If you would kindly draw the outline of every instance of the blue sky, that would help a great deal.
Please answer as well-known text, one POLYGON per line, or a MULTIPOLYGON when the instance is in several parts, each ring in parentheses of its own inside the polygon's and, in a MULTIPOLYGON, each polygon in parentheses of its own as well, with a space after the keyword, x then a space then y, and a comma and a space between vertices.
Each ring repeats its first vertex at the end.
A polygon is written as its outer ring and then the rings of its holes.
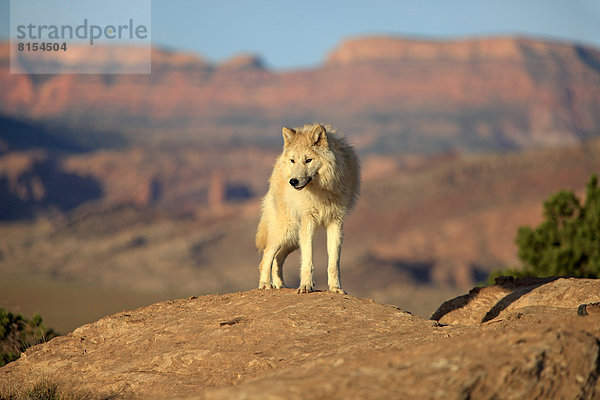
MULTIPOLYGON (((152 41, 154 45, 191 51, 202 55, 215 62, 221 61, 237 53, 246 52, 259 54, 269 67, 283 69, 310 67, 320 64, 328 53, 346 37, 378 34, 440 39, 497 35, 518 35, 576 42, 600 47, 600 0, 414 0, 326 1, 309 0, 301 1, 267 0, 152 0, 152 41)), ((0 37, 9 38, 9 0, 0 0, 0 37)))

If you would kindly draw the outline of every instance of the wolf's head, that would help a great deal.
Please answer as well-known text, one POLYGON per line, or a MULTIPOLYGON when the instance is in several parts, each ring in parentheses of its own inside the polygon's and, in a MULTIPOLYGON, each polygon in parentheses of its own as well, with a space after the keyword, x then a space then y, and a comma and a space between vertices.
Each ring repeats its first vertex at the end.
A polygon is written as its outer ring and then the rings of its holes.
POLYGON ((323 157, 323 152, 328 146, 326 130, 322 125, 318 124, 312 126, 307 126, 295 130, 283 126, 282 132, 284 140, 284 146, 283 161, 288 173, 288 183, 297 190, 301 190, 314 180, 318 178, 319 171, 326 160, 323 157))

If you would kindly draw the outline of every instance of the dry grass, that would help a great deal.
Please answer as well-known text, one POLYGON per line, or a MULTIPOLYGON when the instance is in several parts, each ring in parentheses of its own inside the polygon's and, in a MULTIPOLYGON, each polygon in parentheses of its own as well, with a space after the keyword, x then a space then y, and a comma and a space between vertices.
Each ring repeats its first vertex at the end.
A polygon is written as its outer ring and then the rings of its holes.
POLYGON ((94 395, 85 391, 75 390, 69 387, 65 384, 61 384, 44 374, 41 378, 34 379, 27 383, 19 382, 12 380, 0 383, 0 400, 106 400, 116 397, 112 395, 94 395))

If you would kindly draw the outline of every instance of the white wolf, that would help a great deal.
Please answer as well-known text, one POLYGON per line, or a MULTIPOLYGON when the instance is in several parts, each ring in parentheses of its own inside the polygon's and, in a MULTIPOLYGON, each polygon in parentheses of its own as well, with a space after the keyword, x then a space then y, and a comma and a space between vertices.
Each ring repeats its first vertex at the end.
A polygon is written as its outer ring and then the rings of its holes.
POLYGON ((328 285, 331 292, 345 293, 341 287, 339 267, 343 220, 354 204, 359 194, 360 177, 358 157, 351 146, 328 125, 311 124, 293 129, 283 127, 282 131, 284 142, 283 152, 276 162, 270 181, 270 187, 263 200, 262 212, 256 236, 256 246, 263 254, 259 268, 260 274, 259 289, 281 288, 285 287, 283 279, 283 264, 287 256, 299 247, 301 251, 301 264, 299 293, 308 293, 314 291, 313 270, 313 238, 316 228, 324 225, 327 235, 328 269, 328 285))

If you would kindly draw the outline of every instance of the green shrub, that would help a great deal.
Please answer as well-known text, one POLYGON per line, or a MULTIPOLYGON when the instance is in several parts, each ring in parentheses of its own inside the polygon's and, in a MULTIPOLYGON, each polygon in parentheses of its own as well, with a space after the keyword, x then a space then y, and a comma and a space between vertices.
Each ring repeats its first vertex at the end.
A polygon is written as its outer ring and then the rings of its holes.
POLYGON ((0 308, 0 367, 19 358, 21 353, 28 347, 47 341, 59 335, 52 329, 46 328, 43 324, 42 317, 38 314, 34 314, 30 321, 19 314, 14 314, 4 309, 0 308))
POLYGON ((488 280, 493 282, 493 278, 502 275, 511 275, 516 277, 531 276, 541 277, 550 276, 563 276, 587 278, 598 278, 600 274, 600 190, 597 176, 593 174, 586 186, 586 199, 583 205, 572 191, 562 190, 552 195, 544 203, 544 220, 537 228, 523 227, 519 228, 516 240, 519 249, 518 255, 523 265, 522 270, 510 269, 492 272, 488 280))

